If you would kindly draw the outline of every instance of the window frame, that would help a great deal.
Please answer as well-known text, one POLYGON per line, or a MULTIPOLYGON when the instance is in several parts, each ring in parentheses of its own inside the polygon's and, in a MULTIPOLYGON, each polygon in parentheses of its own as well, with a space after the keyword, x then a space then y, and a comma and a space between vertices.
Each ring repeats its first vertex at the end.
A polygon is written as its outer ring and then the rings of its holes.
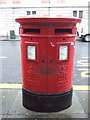
POLYGON ((27 11, 27 15, 32 15, 31 14, 31 11, 27 11), (29 13, 30 14, 28 14, 28 13, 29 13))
POLYGON ((79 12, 79 18, 83 18, 83 10, 82 10, 80 11, 79 12), (80 13, 81 13, 81 14, 80 15, 80 13))
POLYGON ((73 12, 73 17, 77 17, 77 11, 76 10, 74 11, 73 12), (74 15, 75 13, 74 12, 76 12, 76 15, 74 15))
POLYGON ((32 15, 36 15, 36 11, 32 11, 32 15), (35 13, 34 14, 34 12, 35 12, 35 13))

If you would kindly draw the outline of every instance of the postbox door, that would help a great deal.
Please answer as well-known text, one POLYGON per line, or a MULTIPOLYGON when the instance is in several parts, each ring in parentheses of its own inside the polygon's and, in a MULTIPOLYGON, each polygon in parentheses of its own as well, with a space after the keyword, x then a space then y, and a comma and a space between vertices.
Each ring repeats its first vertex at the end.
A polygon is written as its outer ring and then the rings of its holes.
POLYGON ((47 60, 47 40, 44 38, 32 38, 31 42, 30 39, 31 38, 27 38, 23 39, 25 40, 25 56, 24 60, 26 57, 25 63, 27 64, 24 64, 25 69, 25 73, 24 84, 23 83, 24 88, 25 88, 31 91, 41 93, 47 93, 47 67, 48 67, 47 63, 48 65, 47 60))
POLYGON ((70 44, 75 42, 61 42, 60 39, 62 38, 49 38, 48 43, 48 93, 54 93, 63 92, 68 90, 72 88, 72 82, 73 66, 74 45, 73 43, 72 45, 70 44))

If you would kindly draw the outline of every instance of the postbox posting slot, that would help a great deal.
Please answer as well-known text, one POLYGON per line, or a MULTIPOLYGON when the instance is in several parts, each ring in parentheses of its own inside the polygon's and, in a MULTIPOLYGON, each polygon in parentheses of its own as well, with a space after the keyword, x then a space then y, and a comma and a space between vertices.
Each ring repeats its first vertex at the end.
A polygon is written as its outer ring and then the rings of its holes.
POLYGON ((26 28, 24 30, 24 34, 40 34, 40 29, 36 29, 26 28))
POLYGON ((55 29, 55 34, 72 34, 72 29, 55 29))

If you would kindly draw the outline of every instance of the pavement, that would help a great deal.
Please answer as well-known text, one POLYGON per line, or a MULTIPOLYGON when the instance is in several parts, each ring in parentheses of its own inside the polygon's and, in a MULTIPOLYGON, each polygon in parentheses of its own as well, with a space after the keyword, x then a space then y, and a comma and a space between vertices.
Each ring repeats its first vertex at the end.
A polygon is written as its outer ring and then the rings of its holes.
POLYGON ((90 114, 88 114, 88 100, 89 102, 88 97, 88 92, 84 91, 83 90, 83 94, 81 91, 74 91, 73 94, 72 106, 69 108, 65 110, 59 112, 51 113, 42 113, 34 112, 30 110, 28 110, 22 106, 22 91, 20 90, 9 90, 11 89, 7 90, 5 88, 2 92, 2 117, 5 118, 37 118, 35 119, 40 118, 88 118, 90 114))
POLYGON ((6 119, 8 120, 12 120, 17 119, 15 120, 22 119, 32 119, 37 120, 41 118, 44 119, 44 118, 47 119, 51 118, 56 119, 72 119, 76 118, 90 120, 90 97, 90 83, 89 79, 90 79, 89 59, 88 48, 90 44, 85 42, 79 41, 76 42, 75 62, 74 71, 73 86, 74 90, 73 93, 72 106, 65 110, 57 112, 51 113, 45 113, 35 112, 27 109, 23 107, 22 102, 22 88, 21 90, 22 84, 21 64, 20 55, 20 41, 0 41, 0 50, 2 47, 2 55, 0 52, 0 64, 0 71, 2 71, 2 73, 0 75, 1 79, 0 84, 0 100, 1 98, 0 107, 0 117, 2 120, 6 119))

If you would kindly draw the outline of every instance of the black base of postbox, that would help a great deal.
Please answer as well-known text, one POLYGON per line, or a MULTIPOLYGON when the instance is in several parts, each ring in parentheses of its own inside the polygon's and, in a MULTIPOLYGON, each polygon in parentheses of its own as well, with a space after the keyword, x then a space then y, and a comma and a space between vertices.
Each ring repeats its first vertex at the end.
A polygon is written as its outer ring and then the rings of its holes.
POLYGON ((66 109, 71 106, 72 102, 72 89, 68 91, 62 93, 52 94, 43 94, 31 92, 23 88, 23 106, 28 109, 33 111, 40 112, 56 112, 66 109))

